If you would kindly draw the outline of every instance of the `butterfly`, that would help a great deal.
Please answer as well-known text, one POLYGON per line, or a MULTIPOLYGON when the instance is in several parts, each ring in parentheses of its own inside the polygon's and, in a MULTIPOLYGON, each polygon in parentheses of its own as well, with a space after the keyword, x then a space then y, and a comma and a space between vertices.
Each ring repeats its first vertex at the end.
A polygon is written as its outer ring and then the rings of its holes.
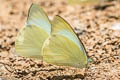
POLYGON ((87 55, 86 51, 82 43, 75 33, 71 26, 61 17, 57 15, 56 15, 52 21, 50 21, 48 17, 42 9, 36 4, 32 4, 29 10, 29 12, 27 20, 25 25, 20 31, 17 36, 15 44, 16 52, 18 55, 26 57, 39 59, 48 63, 53 64, 60 66, 69 66, 73 67, 80 68, 86 67, 89 61, 89 59, 87 55))

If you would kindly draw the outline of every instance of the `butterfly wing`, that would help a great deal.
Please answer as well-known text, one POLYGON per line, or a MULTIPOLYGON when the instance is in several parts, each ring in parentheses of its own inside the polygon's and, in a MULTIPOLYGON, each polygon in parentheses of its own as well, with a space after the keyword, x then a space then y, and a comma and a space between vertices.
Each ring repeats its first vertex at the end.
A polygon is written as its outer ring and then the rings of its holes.
POLYGON ((45 42, 43 50, 43 57, 44 61, 48 62, 49 63, 57 65, 70 66, 75 67, 82 68, 86 66, 88 62, 86 52, 82 44, 79 40, 78 38, 68 23, 60 17, 59 16, 55 16, 54 20, 52 22, 52 36, 49 37, 45 42))
POLYGON ((80 49, 83 53, 84 54, 87 56, 86 51, 81 41, 76 34, 72 28, 63 18, 59 16, 55 16, 53 21, 52 24, 53 25, 52 30, 52 34, 59 34, 64 36, 73 41, 80 49))
POLYGON ((44 12, 38 5, 34 4, 33 4, 30 9, 29 11, 29 15, 27 21, 25 25, 18 34, 17 37, 15 45, 16 49, 16 53, 20 55, 21 56, 27 57, 34 58, 42 59, 42 47, 44 42, 48 37, 50 34, 51 30, 51 26, 50 22, 48 18, 44 12))
POLYGON ((31 9, 30 7, 27 21, 27 25, 35 25, 43 29, 49 34, 51 33, 51 24, 48 18, 48 17, 42 9, 43 8, 41 8, 37 5, 36 4, 32 4, 31 9))

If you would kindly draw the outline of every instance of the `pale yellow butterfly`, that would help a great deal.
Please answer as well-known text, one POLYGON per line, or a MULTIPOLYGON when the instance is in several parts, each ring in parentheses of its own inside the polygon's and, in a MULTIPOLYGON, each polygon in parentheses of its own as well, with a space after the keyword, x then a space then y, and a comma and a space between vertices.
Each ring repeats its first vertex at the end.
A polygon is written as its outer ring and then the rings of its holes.
POLYGON ((42 47, 44 42, 48 37, 51 33, 51 24, 47 16, 44 12, 38 5, 34 4, 32 4, 31 8, 29 10, 28 18, 26 23, 25 25, 18 34, 17 37, 15 45, 17 54, 21 55, 22 56, 33 58, 43 59, 42 58, 42 47))
POLYGON ((68 66, 80 68, 86 67, 89 61, 89 60, 87 56, 86 51, 82 43, 77 36, 70 25, 62 18, 58 16, 55 16, 53 20, 53 21, 50 22, 48 18, 44 12, 38 5, 34 4, 33 4, 30 9, 30 10, 27 22, 25 26, 23 28, 19 33, 17 37, 16 44, 16 51, 19 55, 27 57, 40 59, 48 63, 63 66, 68 66))

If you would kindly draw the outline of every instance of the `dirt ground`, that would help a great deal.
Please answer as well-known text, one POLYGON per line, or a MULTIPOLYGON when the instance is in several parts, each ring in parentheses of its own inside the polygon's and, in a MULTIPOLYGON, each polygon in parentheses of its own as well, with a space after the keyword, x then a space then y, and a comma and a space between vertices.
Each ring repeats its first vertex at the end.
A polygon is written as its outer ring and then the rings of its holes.
POLYGON ((66 0, 62 1, 60 0, 29 0, 0 0, 0 80, 120 80, 120 2, 118 1, 113 1, 104 3, 97 5, 71 5, 66 2, 66 0), (60 15, 72 25, 75 31, 80 38, 84 44, 88 54, 90 58, 91 58, 95 61, 94 62, 88 65, 88 68, 80 69, 68 67, 51 65, 46 63, 42 64, 40 60, 37 60, 26 58, 21 57, 16 55, 14 45, 15 47, 15 42, 16 36, 18 32, 24 24, 27 18, 28 10, 32 2, 39 4, 45 11, 51 20, 55 15, 60 15))

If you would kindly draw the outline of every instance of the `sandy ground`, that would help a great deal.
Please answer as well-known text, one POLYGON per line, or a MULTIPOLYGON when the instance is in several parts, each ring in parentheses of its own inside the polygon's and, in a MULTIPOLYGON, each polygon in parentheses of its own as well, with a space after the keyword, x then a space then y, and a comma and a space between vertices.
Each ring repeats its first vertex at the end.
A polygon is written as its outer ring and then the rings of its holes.
POLYGON ((103 3, 100 5, 71 5, 64 1, 56 0, 35 0, 37 1, 31 0, 0 0, 0 80, 120 80, 120 2, 116 1, 109 2, 105 3, 103 3), (57 66, 49 64, 44 63, 43 65, 40 60, 36 60, 27 58, 20 57, 15 54, 15 47, 14 49, 16 36, 18 32, 24 24, 27 18, 27 16, 28 10, 32 2, 39 4, 45 11, 48 15, 51 20, 55 15, 60 15, 72 25, 75 31, 80 38, 84 44, 88 54, 91 59, 92 57, 94 61, 95 62, 88 65, 88 68, 84 69, 78 69, 69 67, 57 66))

